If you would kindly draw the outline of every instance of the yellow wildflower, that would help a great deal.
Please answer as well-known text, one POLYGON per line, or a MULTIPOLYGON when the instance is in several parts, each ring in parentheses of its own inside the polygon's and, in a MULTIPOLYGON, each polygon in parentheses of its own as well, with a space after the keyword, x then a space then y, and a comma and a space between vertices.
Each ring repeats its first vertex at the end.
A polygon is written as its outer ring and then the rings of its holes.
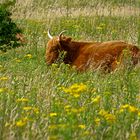
POLYGON ((56 129, 57 127, 57 125, 49 125, 48 128, 51 129, 56 129))
POLYGON ((140 118, 140 112, 139 110, 138 115, 140 118))
POLYGON ((57 67, 59 65, 54 63, 53 62, 52 67, 57 67))
POLYGON ((71 112, 78 113, 80 111, 78 109, 74 108, 73 109, 72 107, 71 112))
POLYGON ((71 93, 75 92, 73 93, 77 93, 85 91, 87 88, 87 86, 82 83, 78 84, 76 84, 78 83, 74 84, 68 88, 63 88, 64 92, 69 93, 69 92, 71 93))
POLYGON ((71 106, 70 105, 66 105, 64 108, 65 111, 68 112, 70 111, 71 106))
MULTIPOLYGON (((112 94, 113 93, 107 91, 105 92, 103 93, 108 96, 112 94)), ((110 82, 111 81, 107 82, 110 83, 110 82)))
POLYGON ((70 110, 74 113, 79 113, 85 110, 85 108, 83 107, 79 108, 73 108, 70 110))
POLYGON ((21 60, 17 58, 15 58, 15 61, 19 63, 21 62, 21 60))
POLYGON ((129 108, 129 105, 127 104, 123 105, 122 105, 119 110, 118 112, 120 113, 124 112, 124 110, 129 108))
POLYGON ((29 120, 26 116, 25 118, 24 116, 23 121, 27 121, 26 122, 29 120))
POLYGON ((71 90, 69 88, 61 87, 63 88, 59 88, 61 89, 66 93, 71 93, 71 90))
POLYGON ((99 111, 99 115, 103 116, 107 114, 108 114, 108 112, 102 109, 99 111))
POLYGON ((37 114, 39 114, 39 109, 37 108, 33 108, 33 111, 37 114))
POLYGON ((52 124, 47 127, 50 129, 54 129, 61 128, 65 128, 66 126, 66 124, 52 124))
POLYGON ((129 111, 133 113, 138 113, 138 108, 137 108, 133 106, 129 106, 129 111))
POLYGON ((26 125, 27 121, 25 120, 20 120, 16 122, 16 126, 21 127, 25 125, 26 125))
POLYGON ((124 109, 129 108, 129 104, 124 104, 126 105, 122 105, 121 108, 124 109))
POLYGON ((58 140, 59 139, 58 136, 52 135, 53 136, 49 136, 48 139, 49 140, 58 140))
POLYGON ((96 88, 94 88, 90 91, 92 92, 96 92, 96 88))
POLYGON ((72 95, 76 98, 77 98, 81 95, 76 93, 75 93, 72 95))
POLYGON ((71 107, 70 105, 67 105, 63 108, 66 109, 67 109, 71 107))
POLYGON ((87 86, 82 83, 78 84, 76 84, 78 83, 74 84, 67 88, 63 87, 60 88, 64 91, 64 92, 74 96, 76 98, 78 98, 79 97, 81 92, 85 91, 87 88, 87 86))
POLYGON ((23 110, 28 111, 32 109, 32 107, 30 106, 26 106, 28 107, 23 107, 23 110))
POLYGON ((0 79, 1 81, 5 81, 8 80, 8 77, 1 77, 0 79))
POLYGON ((99 115, 103 116, 106 120, 106 121, 110 122, 114 122, 116 119, 115 115, 112 114, 107 112, 108 111, 102 110, 99 112, 99 115))
POLYGON ((98 95, 96 98, 93 98, 91 99, 93 103, 99 103, 101 99, 101 96, 98 95))
POLYGON ((117 112, 120 113, 124 112, 124 109, 122 108, 117 112))
POLYGON ((19 98, 15 101, 20 102, 28 102, 30 100, 26 98, 19 98))
POLYGON ((96 125, 99 125, 100 123, 100 118, 97 118, 94 120, 96 125))
POLYGON ((37 114, 39 113, 39 109, 34 107, 28 106, 24 107, 23 106, 23 110, 28 111, 32 110, 33 111, 37 114))
POLYGON ((51 118, 52 117, 56 117, 57 115, 58 114, 53 112, 49 114, 51 118))
POLYGON ((87 86, 82 83, 78 84, 74 84, 69 88, 72 90, 77 90, 75 91, 80 92, 86 90, 87 86))
POLYGON ((5 88, 0 88, 0 93, 4 92, 5 90, 5 88))
POLYGON ((28 58, 32 58, 32 55, 30 54, 25 55, 24 57, 28 58))
POLYGON ((82 124, 81 124, 77 126, 80 128, 83 129, 87 128, 86 127, 86 126, 82 124))
POLYGON ((80 112, 81 112, 85 110, 85 107, 82 107, 77 110, 80 112))
POLYGON ((114 122, 116 119, 115 115, 111 114, 107 114, 104 116, 107 121, 110 122, 114 122))
POLYGON ((90 133, 87 129, 84 133, 83 131, 83 135, 89 135, 90 133))
POLYGON ((138 113, 139 109, 134 106, 127 104, 123 105, 120 107, 120 112, 121 112, 125 111, 123 110, 126 109, 130 112, 134 113, 138 113))

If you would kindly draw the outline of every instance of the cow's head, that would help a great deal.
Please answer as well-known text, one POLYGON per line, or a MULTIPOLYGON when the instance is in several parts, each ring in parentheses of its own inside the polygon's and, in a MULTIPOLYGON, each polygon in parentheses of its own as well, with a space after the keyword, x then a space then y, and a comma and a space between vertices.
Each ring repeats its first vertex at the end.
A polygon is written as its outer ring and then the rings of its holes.
POLYGON ((48 36, 50 39, 47 44, 46 51, 46 60, 47 64, 51 64, 55 62, 57 59, 59 55, 59 52, 63 51, 64 49, 65 51, 65 48, 71 40, 71 38, 64 36, 63 37, 63 33, 66 31, 62 31, 59 35, 60 36, 57 36, 53 37, 50 33, 49 29, 48 32, 48 36))

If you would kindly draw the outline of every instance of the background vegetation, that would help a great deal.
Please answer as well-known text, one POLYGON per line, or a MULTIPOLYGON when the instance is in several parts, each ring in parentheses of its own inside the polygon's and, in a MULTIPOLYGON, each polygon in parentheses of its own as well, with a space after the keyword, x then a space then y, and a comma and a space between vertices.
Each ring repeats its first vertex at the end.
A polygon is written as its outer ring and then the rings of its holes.
POLYGON ((14 48, 21 45, 19 42, 17 36, 16 38, 17 34, 21 33, 21 31, 11 19, 11 12, 9 11, 9 7, 13 4, 9 2, 7 2, 3 4, 0 4, 0 50, 5 52, 9 49, 14 48))
POLYGON ((99 71, 90 71, 83 73, 78 73, 72 68, 63 64, 55 64, 51 66, 47 66, 45 62, 45 44, 48 42, 47 31, 49 27, 53 35, 58 35, 63 29, 67 30, 66 34, 76 40, 93 40, 97 41, 118 40, 123 40, 140 46, 140 23, 139 19, 140 9, 140 4, 139 0, 130 1, 132 0, 106 0, 97 0, 99 1, 91 0, 76 1, 64 0, 24 0, 26 1, 17 0, 15 4, 11 10, 12 14, 12 18, 17 25, 23 29, 24 35, 27 41, 25 46, 4 53, 0 52, 0 139, 5 140, 18 139, 16 140, 29 139, 41 140, 45 139, 54 140, 72 140, 70 139, 79 140, 127 140, 125 139, 136 140, 140 139, 140 72, 139 65, 134 68, 127 66, 108 74, 103 74, 99 71))

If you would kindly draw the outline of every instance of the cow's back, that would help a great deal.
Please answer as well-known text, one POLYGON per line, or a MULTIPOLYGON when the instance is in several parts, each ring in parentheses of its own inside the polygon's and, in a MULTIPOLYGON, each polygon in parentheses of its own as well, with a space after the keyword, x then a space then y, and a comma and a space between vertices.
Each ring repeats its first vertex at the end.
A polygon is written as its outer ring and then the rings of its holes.
MULTIPOLYGON (((72 62, 72 65, 76 65, 79 70, 85 70, 92 67, 96 68, 96 67, 100 66, 105 67, 109 69, 115 69, 110 67, 114 66, 114 62, 116 62, 116 60, 120 59, 122 54, 123 50, 127 49, 131 51, 132 57, 133 55, 132 53, 134 52, 136 54, 139 50, 136 46, 132 45, 122 41, 109 41, 107 42, 101 42, 103 43, 98 42, 91 44, 86 45, 80 48, 76 58, 75 61, 72 62), (135 52, 133 51, 134 50, 135 50, 135 52)), ((138 60, 135 56, 135 61, 138 60)))

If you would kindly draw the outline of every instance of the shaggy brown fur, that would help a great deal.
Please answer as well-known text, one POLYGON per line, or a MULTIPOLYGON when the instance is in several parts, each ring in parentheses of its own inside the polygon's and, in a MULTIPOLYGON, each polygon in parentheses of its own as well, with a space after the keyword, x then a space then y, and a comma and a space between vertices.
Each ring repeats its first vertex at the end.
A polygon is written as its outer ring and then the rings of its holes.
POLYGON ((123 55, 123 51, 127 49, 132 59, 132 61, 134 65, 137 64, 140 58, 140 49, 134 45, 121 41, 117 41, 99 42, 82 42, 72 41, 72 38, 64 36, 62 36, 62 34, 60 36, 51 38, 48 42, 46 49, 46 60, 47 64, 51 64, 55 62, 58 58, 60 52, 65 51, 66 51, 66 54, 64 59, 64 63, 69 64, 72 66, 76 66, 76 68, 80 71, 84 71, 91 68, 94 69, 98 68, 99 67, 104 69, 105 70, 110 71, 116 69, 118 63, 117 62, 121 63, 122 61, 123 55))

